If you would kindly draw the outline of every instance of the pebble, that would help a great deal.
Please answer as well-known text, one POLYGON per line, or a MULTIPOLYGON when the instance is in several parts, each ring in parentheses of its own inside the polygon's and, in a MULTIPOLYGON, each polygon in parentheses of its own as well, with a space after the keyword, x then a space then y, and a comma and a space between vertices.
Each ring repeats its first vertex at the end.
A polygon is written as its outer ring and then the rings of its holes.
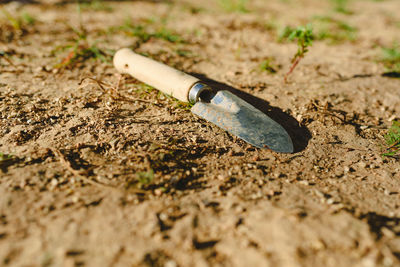
POLYGON ((391 122, 396 119, 396 115, 392 115, 388 120, 390 122, 391 122))
POLYGON ((75 195, 73 196, 72 196, 71 200, 74 204, 75 203, 79 202, 79 198, 80 200, 79 196, 75 195))
POLYGON ((309 184, 309 182, 308 181, 302 180, 303 181, 299 181, 299 184, 308 186, 309 184))
POLYGON ((41 70, 42 72, 44 68, 41 66, 42 67, 38 67, 34 69, 34 73, 37 74, 41 72, 41 70))
POLYGON ((393 260, 389 257, 384 257, 383 261, 383 265, 386 266, 393 266, 393 260))
POLYGON ((52 187, 56 187, 58 184, 58 180, 54 178, 53 178, 50 183, 50 184, 52 187))
POLYGON ((165 213, 160 213, 159 216, 160 220, 165 221, 169 218, 168 217, 165 213))
POLYGON ((158 196, 162 195, 163 191, 161 188, 158 188, 154 190, 154 194, 157 196, 158 196))
POLYGON ((331 205, 335 202, 333 198, 330 198, 326 200, 326 203, 330 205, 331 205))
POLYGON ((164 267, 177 267, 177 263, 173 260, 169 260, 165 262, 164 267))
POLYGON ((367 164, 365 162, 361 161, 358 163, 358 166, 363 169, 367 167, 367 164))

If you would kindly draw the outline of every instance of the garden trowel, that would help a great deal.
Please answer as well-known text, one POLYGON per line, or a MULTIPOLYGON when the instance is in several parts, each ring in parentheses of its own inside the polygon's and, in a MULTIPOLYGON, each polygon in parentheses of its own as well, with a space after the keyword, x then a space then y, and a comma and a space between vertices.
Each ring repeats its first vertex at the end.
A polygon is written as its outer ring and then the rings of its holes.
POLYGON ((215 124, 216 125, 256 147, 261 148, 268 148, 277 152, 292 153, 294 149, 291 139, 285 129, 265 114, 237 96, 226 90, 214 91, 207 85, 203 83, 197 78, 141 55, 135 53, 131 50, 127 48, 118 50, 114 57, 114 64, 119 72, 129 74, 135 78, 157 89, 182 101, 194 104, 191 111, 200 117, 215 124))

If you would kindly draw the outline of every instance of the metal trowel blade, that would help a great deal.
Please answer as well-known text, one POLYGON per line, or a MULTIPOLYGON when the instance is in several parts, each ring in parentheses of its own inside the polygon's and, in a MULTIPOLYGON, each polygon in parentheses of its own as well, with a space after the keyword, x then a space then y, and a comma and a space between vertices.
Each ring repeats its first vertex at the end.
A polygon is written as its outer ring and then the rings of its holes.
POLYGON ((249 143, 258 148, 268 148, 277 152, 290 153, 294 151, 292 140, 284 128, 265 114, 240 98, 226 90, 216 92, 209 102, 198 102, 192 107, 191 111, 195 114, 214 124, 249 143))

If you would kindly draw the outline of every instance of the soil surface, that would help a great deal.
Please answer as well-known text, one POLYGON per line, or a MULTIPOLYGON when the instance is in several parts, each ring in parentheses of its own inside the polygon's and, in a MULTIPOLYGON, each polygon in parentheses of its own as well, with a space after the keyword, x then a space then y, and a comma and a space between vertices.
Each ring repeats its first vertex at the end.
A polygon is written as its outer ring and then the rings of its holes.
POLYGON ((397 158, 381 156, 386 146, 384 137, 392 122, 400 117, 400 83, 398 72, 391 72, 381 61, 382 49, 400 41, 400 0, 369 1, 353 0, 346 7, 334 6, 342 1, 301 0, 205 1, 121 1, 82 3, 49 1, 2 1, 0 19, 0 225, 0 266, 352 266, 400 266, 400 166, 397 158), (121 47, 128 47, 183 71, 199 76, 218 89, 229 89, 269 115, 289 132, 296 149, 294 154, 281 154, 265 149, 257 149, 191 113, 190 107, 127 76, 120 76, 112 65, 112 54, 121 47), (281 33, 286 26, 295 27, 313 22, 317 38, 286 84, 283 79, 297 50, 296 42, 287 41, 281 33))

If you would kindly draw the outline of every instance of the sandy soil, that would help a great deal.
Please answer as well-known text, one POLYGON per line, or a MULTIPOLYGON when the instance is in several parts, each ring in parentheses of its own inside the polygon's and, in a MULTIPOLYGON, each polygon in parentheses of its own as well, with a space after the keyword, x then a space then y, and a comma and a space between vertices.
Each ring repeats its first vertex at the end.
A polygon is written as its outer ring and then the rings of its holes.
POLYGON ((348 14, 334 11, 332 1, 305 0, 299 1, 248 1, 246 13, 240 7, 220 5, 229 2, 182 0, 169 2, 155 1, 135 1, 82 4, 80 13, 75 2, 44 1, 35 4, 7 3, 0 7, 21 22, 17 25, 2 12, 0 35, 0 152, 4 154, 0 166, 0 266, 352 266, 400 266, 400 166, 397 159, 381 157, 385 144, 384 137, 393 120, 400 117, 400 80, 383 74, 388 71, 380 61, 381 47, 388 47, 400 39, 400 0, 350 1, 348 14), (118 83, 119 77, 110 61, 113 51, 127 46, 186 72, 199 75, 216 87, 232 90, 283 125, 291 135, 296 148, 294 154, 282 154, 254 148, 215 126, 193 115, 188 107, 126 76, 118 83), (294 27, 312 21, 314 16, 328 16, 356 28, 355 35, 315 41, 307 55, 285 85, 283 78, 297 49, 295 43, 279 42, 279 32, 287 25, 294 27), (259 65, 269 58, 276 72, 261 71, 259 65), (77 47, 83 56, 73 61, 74 51, 69 45, 77 47))

